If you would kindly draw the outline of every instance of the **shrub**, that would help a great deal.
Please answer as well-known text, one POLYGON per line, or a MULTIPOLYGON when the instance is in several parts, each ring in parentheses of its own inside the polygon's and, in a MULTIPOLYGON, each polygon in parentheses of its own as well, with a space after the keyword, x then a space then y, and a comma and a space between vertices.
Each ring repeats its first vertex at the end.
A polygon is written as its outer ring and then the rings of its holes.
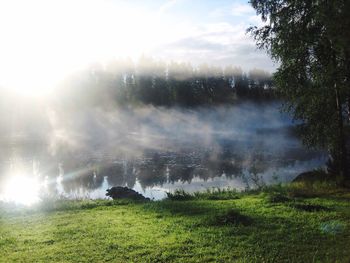
POLYGON ((188 193, 181 189, 178 189, 173 192, 174 193, 169 192, 165 193, 167 194, 167 198, 171 200, 182 201, 186 200, 190 200, 194 199, 194 195, 188 193))

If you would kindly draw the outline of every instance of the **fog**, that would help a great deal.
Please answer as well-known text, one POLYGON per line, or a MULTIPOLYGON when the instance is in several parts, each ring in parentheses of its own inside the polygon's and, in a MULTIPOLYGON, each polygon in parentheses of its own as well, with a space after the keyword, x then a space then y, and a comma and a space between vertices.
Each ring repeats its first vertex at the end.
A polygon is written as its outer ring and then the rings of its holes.
MULTIPOLYGON (((92 153, 98 151, 107 152, 113 154, 125 154, 137 157, 145 150, 162 151, 172 150, 177 151, 184 147, 209 147, 213 149, 220 148, 221 142, 227 140, 260 148, 264 151, 276 153, 281 152, 284 148, 299 146, 299 142, 287 128, 291 125, 291 121, 285 116, 280 114, 277 104, 267 105, 256 105, 247 103, 234 106, 187 109, 175 108, 159 108, 150 106, 138 108, 123 108, 109 111, 98 108, 65 112, 51 111, 48 116, 50 130, 49 143, 51 152, 54 156, 60 148, 66 147, 68 151, 83 151, 92 153)), ((245 146, 237 151, 244 150, 245 146)))
POLYGON ((325 154, 305 149, 295 134, 293 124, 290 118, 279 111, 280 103, 255 103, 243 102, 228 106, 221 106, 186 108, 175 107, 171 108, 147 106, 131 107, 88 107, 75 109, 58 107, 54 108, 51 104, 41 104, 37 102, 23 103, 18 107, 12 107, 6 112, 3 107, 1 122, 1 160, 2 170, 1 177, 3 181, 19 170, 44 181, 47 193, 60 196, 75 197, 103 198, 106 188, 116 185, 126 185, 156 199, 164 197, 165 192, 180 188, 190 191, 202 190, 213 187, 229 187, 241 189, 253 187, 260 183, 282 182, 289 181, 299 173, 322 166, 325 161, 325 154))
POLYGON ((157 199, 163 198, 166 192, 181 189, 188 191, 199 191, 214 187, 244 189, 270 183, 290 181, 299 173, 320 167, 325 163, 325 153, 305 149, 296 135, 295 126, 288 115, 279 112, 281 102, 275 99, 270 74, 256 68, 247 74, 237 67, 220 68, 203 65, 197 68, 185 63, 165 63, 144 58, 135 65, 130 61, 116 60, 105 65, 93 65, 68 77, 46 97, 28 97, 26 92, 20 93, 5 89, 0 89, 0 147, 0 200, 6 200, 6 191, 10 188, 18 188, 25 193, 28 188, 41 189, 31 195, 45 195, 40 199, 49 197, 80 198, 105 198, 105 190, 112 186, 123 185, 134 189, 149 197, 157 199), (32 188, 24 185, 28 178, 34 179, 32 188))

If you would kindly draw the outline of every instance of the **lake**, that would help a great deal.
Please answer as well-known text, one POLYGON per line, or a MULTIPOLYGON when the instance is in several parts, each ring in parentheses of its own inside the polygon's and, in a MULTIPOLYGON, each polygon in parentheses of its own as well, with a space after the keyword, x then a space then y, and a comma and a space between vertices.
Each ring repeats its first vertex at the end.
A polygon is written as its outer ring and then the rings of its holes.
POLYGON ((115 186, 128 186, 148 197, 157 200, 166 197, 166 192, 181 189, 190 192, 216 188, 234 188, 240 190, 278 182, 288 182, 300 173, 306 171, 324 166, 327 157, 324 152, 309 150, 302 146, 300 139, 296 136, 295 128, 289 116, 280 113, 278 103, 242 103, 232 106, 188 109, 147 107, 116 109, 93 108, 74 110, 59 110, 47 109, 42 112, 33 109, 31 113, 25 112, 12 123, 10 117, 1 125, 7 129, 2 129, 0 161, 0 200, 29 203, 48 198, 105 198, 106 189, 115 186))

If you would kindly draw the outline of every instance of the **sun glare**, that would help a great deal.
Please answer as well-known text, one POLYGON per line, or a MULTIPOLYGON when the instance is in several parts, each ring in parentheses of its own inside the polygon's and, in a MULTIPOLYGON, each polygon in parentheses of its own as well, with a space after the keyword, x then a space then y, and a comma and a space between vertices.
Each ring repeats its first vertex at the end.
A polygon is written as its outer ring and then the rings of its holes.
POLYGON ((27 205, 31 205, 39 201, 40 201, 39 194, 40 188, 40 184, 36 178, 27 177, 26 175, 17 174, 10 177, 9 179, 5 184, 3 192, 1 196, 1 199, 6 202, 13 202, 17 204, 27 205))
POLYGON ((122 5, 116 5, 111 2, 105 1, 101 2, 96 0, 88 1, 81 0, 75 1, 64 0, 55 2, 40 0, 29 1, 16 0, 0 2, 0 31, 2 32, 0 54, 1 59, 0 64, 0 88, 4 88, 26 96, 42 97, 47 94, 68 75, 95 62, 102 62, 116 57, 125 56, 135 59, 148 50, 164 36, 160 31, 159 23, 155 22, 153 17, 144 11, 122 5))

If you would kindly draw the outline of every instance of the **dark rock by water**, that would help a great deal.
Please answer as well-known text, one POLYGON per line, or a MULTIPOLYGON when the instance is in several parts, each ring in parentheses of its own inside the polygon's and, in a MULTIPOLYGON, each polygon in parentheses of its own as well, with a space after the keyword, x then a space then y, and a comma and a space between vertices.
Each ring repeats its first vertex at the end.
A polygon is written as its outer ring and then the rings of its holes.
POLYGON ((298 175, 292 182, 315 183, 313 182, 322 181, 330 181, 335 180, 335 176, 332 176, 328 174, 321 170, 316 170, 312 171, 304 172, 298 175))
POLYGON ((106 190, 107 191, 106 196, 108 196, 115 200, 118 199, 128 199, 142 201, 149 201, 150 199, 145 197, 141 194, 127 187, 116 186, 106 190))

